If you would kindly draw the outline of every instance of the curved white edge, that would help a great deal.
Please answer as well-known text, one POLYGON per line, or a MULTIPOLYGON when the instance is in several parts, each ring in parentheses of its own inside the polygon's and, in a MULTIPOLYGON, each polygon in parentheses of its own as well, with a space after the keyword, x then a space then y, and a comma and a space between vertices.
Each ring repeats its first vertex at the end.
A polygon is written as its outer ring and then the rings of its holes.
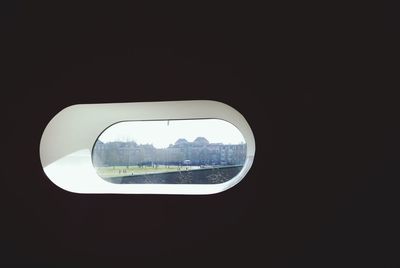
POLYGON ((42 135, 40 143, 40 159, 45 173, 52 182, 64 190, 76 193, 97 194, 108 193, 131 194, 210 194, 222 192, 232 187, 244 178, 252 165, 255 153, 255 140, 250 127, 244 117, 233 108, 221 102, 206 100, 189 101, 147 102, 129 103, 93 104, 80 104, 69 106, 58 113, 47 125, 42 135), (105 181, 97 174, 92 164, 91 153, 93 146, 101 132, 113 124, 120 121, 182 119, 204 119, 212 118, 225 120, 236 126, 243 136, 247 145, 247 154, 244 166, 236 176, 228 181, 218 184, 116 184, 105 181))

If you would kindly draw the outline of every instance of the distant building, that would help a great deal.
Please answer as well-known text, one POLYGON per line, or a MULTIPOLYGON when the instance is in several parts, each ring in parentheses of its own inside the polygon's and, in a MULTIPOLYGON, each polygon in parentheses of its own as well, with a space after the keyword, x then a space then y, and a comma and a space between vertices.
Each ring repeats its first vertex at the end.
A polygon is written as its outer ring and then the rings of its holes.
POLYGON ((185 139, 179 139, 173 144, 166 148, 158 149, 153 146, 148 144, 138 145, 134 142, 112 142, 104 143, 100 141, 96 142, 93 152, 93 162, 95 166, 117 166, 132 165, 161 164, 188 165, 240 165, 244 163, 246 156, 246 144, 233 144, 211 143, 204 137, 198 137, 193 142, 189 142, 185 139))
POLYGON ((228 145, 220 143, 210 143, 206 138, 202 137, 197 137, 193 142, 189 142, 184 139, 178 139, 175 143, 167 149, 180 148, 184 156, 185 159, 190 159, 193 165, 207 164, 214 165, 232 165, 243 164, 245 160, 246 156, 246 144, 242 144, 228 145))

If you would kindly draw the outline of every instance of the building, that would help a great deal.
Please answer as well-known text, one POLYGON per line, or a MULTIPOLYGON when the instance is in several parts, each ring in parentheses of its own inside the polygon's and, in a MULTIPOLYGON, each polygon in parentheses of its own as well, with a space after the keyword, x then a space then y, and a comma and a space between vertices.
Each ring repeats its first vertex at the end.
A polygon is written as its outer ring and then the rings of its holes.
POLYGON ((97 140, 93 152, 93 163, 97 166, 111 166, 163 164, 184 165, 211 165, 241 165, 245 162, 247 148, 245 143, 237 144, 210 143, 205 137, 198 137, 193 142, 189 142, 185 139, 179 139, 168 147, 159 149, 150 144, 139 145, 134 142, 113 142, 103 143, 97 140))

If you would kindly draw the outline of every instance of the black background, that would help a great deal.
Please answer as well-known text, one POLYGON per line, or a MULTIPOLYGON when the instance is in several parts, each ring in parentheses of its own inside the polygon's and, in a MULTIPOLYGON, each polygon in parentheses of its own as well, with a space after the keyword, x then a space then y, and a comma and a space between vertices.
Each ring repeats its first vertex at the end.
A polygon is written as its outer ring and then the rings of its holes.
POLYGON ((336 12, 338 8, 301 4, 263 7, 223 5, 200 6, 156 6, 146 9, 138 5, 124 6, 111 3, 79 5, 12 3, 4 2, 2 9, 2 65, 1 112, 2 116, 1 215, 1 263, 79 266, 95 265, 100 266, 177 265, 211 267, 227 267, 237 264, 248 267, 259 265, 265 267, 396 267, 399 263, 395 256, 399 253, 398 232, 396 187, 387 182, 383 187, 377 183, 387 177, 396 178, 396 161, 389 157, 400 144, 386 142, 396 138, 399 132, 396 123, 388 129, 381 124, 392 121, 380 117, 377 112, 382 107, 374 93, 367 90, 375 80, 367 71, 372 58, 365 34, 356 19, 352 25, 343 22, 345 14, 336 12), (230 105, 242 113, 252 128, 256 141, 256 157, 252 168, 243 181, 235 187, 220 194, 205 196, 126 195, 84 195, 69 193, 58 188, 45 177, 39 158, 39 141, 45 126, 54 115, 65 107, 76 103, 133 102, 215 99, 230 105))

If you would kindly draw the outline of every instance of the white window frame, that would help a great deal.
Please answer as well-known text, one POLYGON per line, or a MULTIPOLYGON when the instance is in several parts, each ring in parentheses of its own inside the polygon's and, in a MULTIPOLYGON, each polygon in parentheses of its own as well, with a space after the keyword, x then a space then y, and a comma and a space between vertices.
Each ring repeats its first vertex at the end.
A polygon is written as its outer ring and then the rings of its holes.
POLYGON ((243 116, 235 109, 221 102, 206 100, 194 100, 192 101, 141 102, 131 103, 79 104, 70 106, 64 109, 54 116, 45 129, 40 142, 40 158, 45 174, 53 183, 64 190, 76 193, 95 194, 109 193, 130 194, 211 194, 222 192, 232 187, 244 178, 252 165, 255 153, 255 141, 251 128, 243 116), (99 176, 92 164, 92 152, 93 146, 100 134, 106 129, 117 122, 126 121, 159 120, 202 119, 211 119, 209 118, 221 119, 227 121, 237 127, 242 134, 247 145, 246 159, 242 170, 233 178, 223 183, 215 184, 115 184, 106 181, 99 176))

